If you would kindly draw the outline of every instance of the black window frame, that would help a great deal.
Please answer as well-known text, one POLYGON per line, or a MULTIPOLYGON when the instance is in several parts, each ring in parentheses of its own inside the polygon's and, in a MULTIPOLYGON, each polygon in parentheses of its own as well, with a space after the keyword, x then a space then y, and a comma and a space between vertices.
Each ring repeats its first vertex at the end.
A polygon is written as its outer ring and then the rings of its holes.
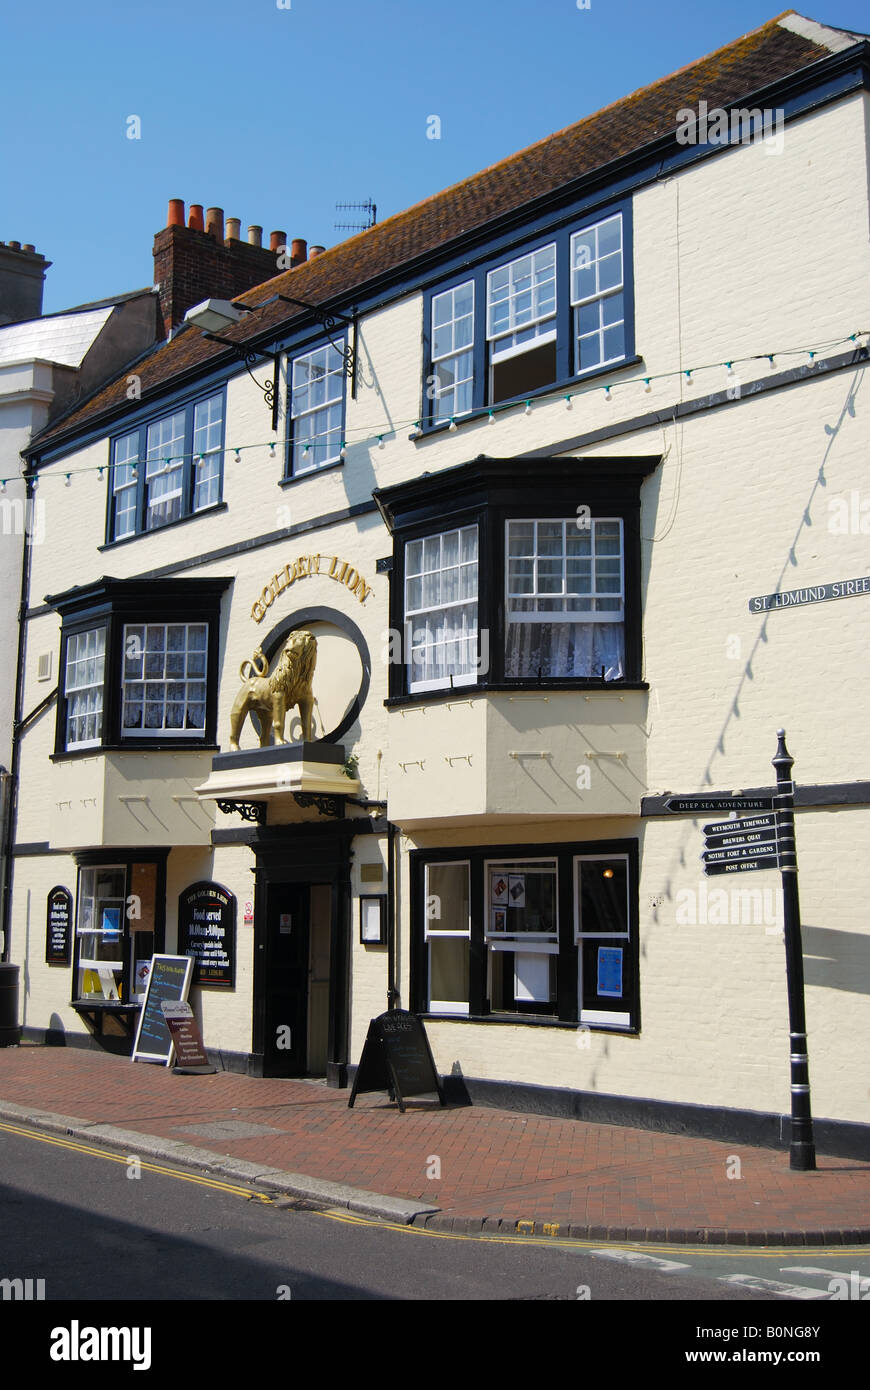
MULTIPOLYGON (((639 957, 639 841, 633 837, 607 840, 538 843, 461 845, 410 851, 411 909, 410 971, 411 1009, 421 1016, 447 1022, 525 1024, 568 1027, 632 1035, 641 1032, 639 957), (558 879, 558 953, 556 957, 556 998, 553 1010, 537 1013, 531 1008, 516 1012, 493 1012, 487 993, 487 955, 489 948, 486 935, 489 907, 486 898, 485 866, 487 861, 528 861, 532 859, 556 859, 558 879), (576 919, 575 862, 577 857, 598 858, 625 857, 628 867, 628 935, 624 974, 630 1023, 582 1022, 579 996, 579 946, 575 938, 576 919), (469 1013, 432 1012, 429 1006, 428 950, 425 935, 426 913, 426 865, 469 861, 470 869, 469 1013)), ((606 942, 612 938, 602 935, 599 940, 606 942)))
POLYGON ((223 507, 224 466, 226 447, 226 421, 227 391, 224 383, 214 388, 199 391, 194 395, 149 415, 133 426, 113 432, 109 438, 108 482, 106 512, 105 545, 113 547, 152 534, 223 507), (177 517, 150 527, 146 525, 147 515, 146 475, 147 471, 147 440, 149 428, 181 412, 185 412, 185 424, 181 514, 177 517), (219 481, 217 501, 195 510, 194 506, 195 472, 193 446, 195 412, 197 405, 219 396, 221 400, 221 434, 219 450, 219 481), (116 537, 115 453, 118 442, 138 433, 136 513, 136 524, 134 531, 116 537))
POLYGON ((293 367, 296 361, 322 349, 332 347, 342 356, 341 449, 344 450, 347 413, 348 378, 346 366, 347 342, 347 331, 333 338, 325 337, 321 334, 309 341, 301 343, 286 353, 286 386, 285 393, 287 422, 283 484, 291 483, 318 476, 331 469, 343 466, 344 458, 341 452, 338 458, 299 471, 294 453, 293 408, 292 393, 293 367))
POLYGON ((571 388, 604 374, 617 372, 637 361, 635 341, 635 302, 632 199, 613 200, 594 212, 573 213, 539 229, 534 236, 526 235, 454 273, 424 291, 422 336, 423 360, 420 420, 422 434, 438 432, 484 413, 571 388), (556 245, 556 316, 555 375, 552 381, 497 401, 491 400, 489 346, 486 333, 488 274, 552 243, 556 245), (574 307, 571 303, 571 262, 570 238, 618 214, 622 217, 623 292, 624 298, 624 352, 618 360, 577 372, 573 368, 575 352, 574 307), (435 418, 433 397, 429 395, 436 372, 432 356, 432 305, 435 298, 468 282, 474 283, 474 325, 472 409, 453 417, 435 418))
POLYGON ((387 705, 443 698, 459 690, 464 694, 487 690, 647 688, 642 678, 642 594, 640 514, 642 482, 657 468, 660 456, 590 459, 555 457, 535 459, 489 459, 482 456, 470 463, 373 493, 393 537, 393 560, 390 578, 390 628, 400 636, 401 661, 390 660, 387 705), (591 520, 617 518, 623 521, 624 649, 623 677, 605 681, 599 676, 505 676, 506 600, 505 596, 506 520, 577 519, 580 506, 588 507, 591 520), (410 541, 471 524, 478 525, 478 632, 489 630, 488 670, 477 672, 477 680, 411 692, 405 638, 405 545, 410 541))
POLYGON ((54 760, 93 756, 106 752, 163 750, 178 752, 197 749, 217 750, 218 694, 222 594, 233 581, 227 577, 203 580, 104 580, 95 585, 45 599, 61 615, 60 656, 54 760), (205 623, 208 628, 208 648, 206 670, 206 723, 204 733, 184 734, 124 735, 122 727, 122 680, 125 625, 156 623, 205 623), (66 739, 68 703, 65 688, 67 647, 70 636, 99 627, 106 629, 102 732, 100 742, 67 749, 66 739))

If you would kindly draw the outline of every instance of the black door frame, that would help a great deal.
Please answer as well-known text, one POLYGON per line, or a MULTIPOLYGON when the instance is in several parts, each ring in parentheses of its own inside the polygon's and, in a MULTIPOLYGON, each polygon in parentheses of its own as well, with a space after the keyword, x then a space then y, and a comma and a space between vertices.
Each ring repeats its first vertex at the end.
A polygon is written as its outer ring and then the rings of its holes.
POLYGON ((354 822, 341 821, 330 824, 300 823, 261 828, 251 847, 256 855, 255 888, 252 1055, 250 1070, 253 1075, 263 1076, 265 1045, 266 984, 265 975, 268 887, 273 884, 327 884, 331 886, 329 1010, 326 1073, 327 1085, 338 1088, 347 1087, 349 1032, 351 896, 351 841, 358 828, 354 822))

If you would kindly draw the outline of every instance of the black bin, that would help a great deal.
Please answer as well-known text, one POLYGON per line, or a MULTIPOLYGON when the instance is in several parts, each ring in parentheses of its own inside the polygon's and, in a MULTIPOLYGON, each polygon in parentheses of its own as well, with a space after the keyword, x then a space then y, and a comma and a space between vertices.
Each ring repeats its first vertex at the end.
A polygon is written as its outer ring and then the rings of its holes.
POLYGON ((0 1047, 19 1045, 21 1038, 21 1030, 18 1020, 19 964, 0 963, 0 1047))

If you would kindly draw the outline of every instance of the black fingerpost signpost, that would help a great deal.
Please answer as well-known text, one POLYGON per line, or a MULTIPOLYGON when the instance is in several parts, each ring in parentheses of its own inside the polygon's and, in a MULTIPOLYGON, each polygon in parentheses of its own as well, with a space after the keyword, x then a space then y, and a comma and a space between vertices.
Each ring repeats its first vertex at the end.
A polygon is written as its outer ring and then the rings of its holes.
POLYGON ((779 868, 782 876, 785 950, 790 1041, 791 1120, 790 1169, 809 1172, 816 1169, 815 1149, 811 1111, 805 1008, 805 997, 794 823, 794 783, 791 776, 794 761, 786 749, 784 730, 777 730, 778 750, 772 762, 777 775, 776 794, 755 796, 716 793, 706 796, 669 796, 664 808, 672 813, 697 815, 702 812, 729 813, 740 818, 705 825, 705 852, 701 854, 705 876, 779 868))
POLYGON ((794 785, 791 775, 794 761, 786 749, 785 730, 777 730, 778 748, 772 763, 776 770, 777 788, 775 799, 777 818, 777 831, 783 891, 784 927, 790 1037, 791 1113, 790 1169, 810 1172, 816 1168, 815 1151, 811 1110, 805 1008, 804 980, 794 824, 794 785))
POLYGON ((371 1021, 348 1103, 350 1109, 358 1093, 387 1090, 397 1102, 401 1113, 405 1111, 404 1099, 410 1096, 436 1093, 442 1106, 445 1102, 429 1044, 421 1020, 410 1012, 397 1009, 385 1013, 371 1021))

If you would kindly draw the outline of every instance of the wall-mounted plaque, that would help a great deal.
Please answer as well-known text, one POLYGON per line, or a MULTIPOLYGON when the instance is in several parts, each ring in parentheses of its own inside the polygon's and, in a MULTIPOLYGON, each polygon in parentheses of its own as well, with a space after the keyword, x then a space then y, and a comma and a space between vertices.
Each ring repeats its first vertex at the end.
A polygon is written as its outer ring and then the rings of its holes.
POLYGON ((52 965, 69 966, 71 962, 72 932, 72 895, 64 886, 56 886, 49 893, 47 899, 46 932, 46 963, 52 965))
POLYGON ((193 983, 205 987, 233 989, 235 982, 236 948, 236 901, 233 895, 216 883, 201 881, 187 888, 178 896, 178 953, 190 956, 194 962, 193 983))

